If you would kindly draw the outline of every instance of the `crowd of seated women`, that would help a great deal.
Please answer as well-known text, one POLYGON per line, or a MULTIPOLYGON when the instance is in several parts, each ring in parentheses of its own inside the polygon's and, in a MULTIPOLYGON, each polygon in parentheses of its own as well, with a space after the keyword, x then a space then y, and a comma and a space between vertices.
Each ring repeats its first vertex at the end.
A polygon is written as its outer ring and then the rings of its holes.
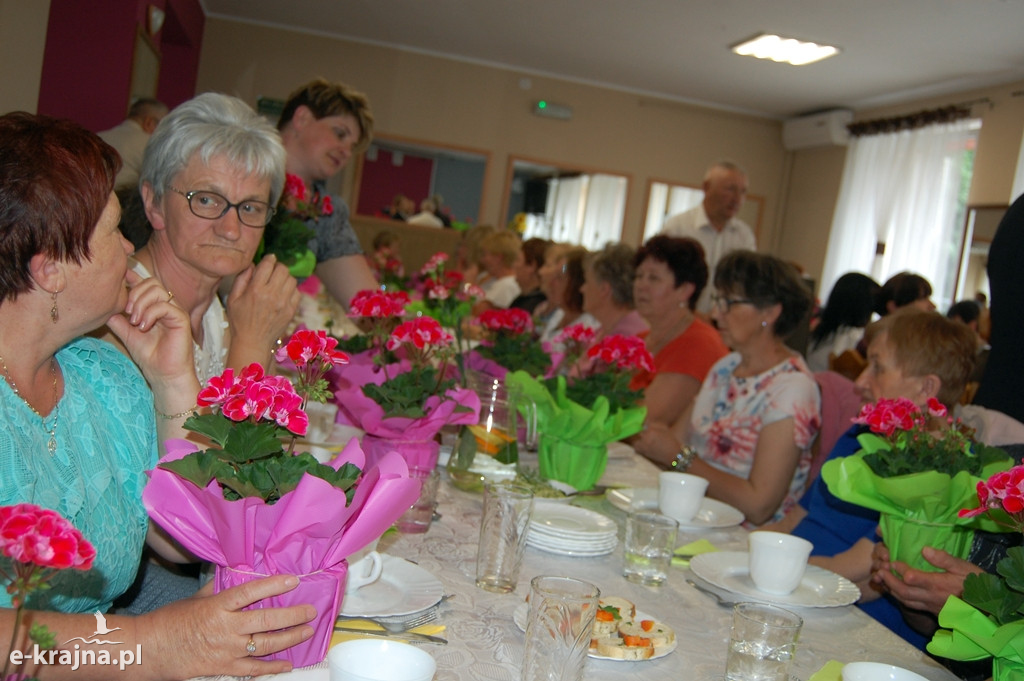
MULTIPOLYGON (((297 282, 271 255, 253 264, 260 236, 282 191, 286 167, 307 168, 318 159, 290 160, 304 145, 282 145, 280 134, 239 99, 206 93, 176 108, 160 123, 147 148, 140 181, 141 198, 153 234, 137 252, 118 232, 119 205, 111 190, 120 161, 112 148, 74 123, 18 113, 0 116, 0 258, 5 263, 0 285, 0 406, 9 425, 0 441, 1 504, 33 501, 63 513, 98 546, 100 559, 91 573, 58 576, 51 590, 29 602, 35 620, 59 630, 86 630, 95 610, 106 612, 134 581, 144 544, 166 562, 193 560, 145 518, 140 490, 166 439, 183 435, 182 423, 193 408, 199 383, 226 368, 263 361, 292 320, 298 301, 297 282)), ((458 264, 487 294, 479 309, 522 306, 534 314, 539 343, 550 342, 569 325, 585 324, 602 336, 620 334, 641 337, 654 358, 654 370, 634 377, 648 408, 646 428, 630 442, 637 451, 665 469, 686 470, 709 480, 708 494, 742 510, 750 527, 769 526, 812 538, 817 562, 855 580, 863 589, 865 608, 918 644, 896 605, 924 603, 922 593, 906 591, 909 580, 891 584, 886 553, 873 536, 876 518, 836 501, 812 474, 812 448, 822 427, 822 396, 813 372, 826 370, 829 357, 852 349, 863 353, 867 366, 856 385, 865 400, 901 396, 922 404, 933 396, 956 408, 979 346, 966 327, 934 313, 928 281, 905 272, 880 285, 854 272, 839 279, 812 331, 807 361, 785 341, 808 318, 813 296, 792 265, 770 255, 737 250, 720 259, 712 277, 698 241, 658 235, 637 248, 615 243, 593 253, 574 245, 520 239, 508 230, 473 228, 458 264), (695 303, 709 286, 713 303, 709 318, 695 312, 695 303), (884 319, 871 326, 872 311, 884 319)), ((295 580, 281 575, 212 595, 204 591, 133 617, 112 614, 108 624, 123 628, 127 646, 142 642, 156 664, 138 672, 166 678, 215 673, 249 675, 287 670, 287 663, 257 659, 309 637, 310 607, 244 611, 247 604, 294 588, 295 580)), ((967 408, 962 413, 990 445, 1024 443, 1024 425, 998 412, 967 408)), ((982 568, 932 552, 943 577, 920 579, 932 605, 957 590, 964 573, 982 568)), ((15 621, 8 594, 0 594, 0 636, 10 638, 15 621)), ((856 431, 849 431, 824 458, 853 452, 856 431)), ((325 117, 298 106, 296 124, 303 131, 325 117)), ((331 174, 324 169, 309 176, 315 182, 331 174)), ((994 338, 1002 317, 992 314, 994 338)))

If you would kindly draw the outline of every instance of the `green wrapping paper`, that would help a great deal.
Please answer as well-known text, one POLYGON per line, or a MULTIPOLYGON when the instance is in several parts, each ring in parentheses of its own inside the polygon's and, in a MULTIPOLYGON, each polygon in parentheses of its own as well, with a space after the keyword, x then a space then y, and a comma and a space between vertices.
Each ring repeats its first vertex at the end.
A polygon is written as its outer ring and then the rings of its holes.
POLYGON ((956 597, 951 596, 939 613, 938 619, 940 628, 927 645, 928 652, 945 658, 967 661, 995 657, 993 681, 1003 679, 1024 679, 1024 621, 1016 621, 1000 626, 985 614, 956 597))
POLYGON ((552 394, 543 383, 521 370, 506 375, 506 385, 518 387, 523 394, 535 403, 537 410, 537 429, 541 439, 540 454, 538 462, 541 475, 547 478, 562 481, 582 491, 591 488, 603 472, 607 459, 607 444, 635 434, 641 430, 646 416, 646 406, 621 409, 610 415, 610 405, 605 395, 598 396, 589 408, 572 401, 566 397, 566 382, 564 377, 558 377, 556 393, 552 394), (564 446, 575 442, 578 446, 564 446))
POLYGON ((960 558, 967 558, 975 528, 1002 533, 1006 528, 983 516, 962 519, 958 515, 960 509, 970 507, 977 502, 977 484, 997 472, 1008 469, 1013 463, 1009 457, 985 466, 979 478, 964 471, 953 476, 933 471, 885 478, 877 475, 863 460, 866 451, 862 450, 852 455, 826 462, 820 472, 831 493, 842 500, 880 512, 881 532, 892 558, 924 571, 938 570, 920 556, 923 546, 934 546, 960 558))

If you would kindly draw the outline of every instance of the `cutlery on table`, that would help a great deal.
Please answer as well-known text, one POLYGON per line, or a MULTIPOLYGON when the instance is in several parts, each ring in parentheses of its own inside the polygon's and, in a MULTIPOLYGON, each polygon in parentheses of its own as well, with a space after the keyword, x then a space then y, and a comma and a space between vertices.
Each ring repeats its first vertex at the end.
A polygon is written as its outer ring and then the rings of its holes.
MULTIPOLYGON (((379 626, 391 634, 401 634, 418 627, 437 620, 439 603, 420 613, 413 616, 393 619, 388 618, 348 615, 339 615, 338 620, 363 621, 370 622, 379 626)), ((339 628, 337 623, 335 629, 339 628)))
POLYGON ((730 608, 736 605, 736 602, 727 600, 715 591, 699 584, 688 578, 686 582, 697 590, 714 598, 720 606, 730 608))
POLYGON ((392 633, 385 631, 369 630, 352 627, 353 628, 335 625, 334 631, 374 636, 379 636, 396 639, 403 639, 409 641, 417 641, 445 645, 449 642, 446 639, 436 636, 416 633, 408 631, 392 633))

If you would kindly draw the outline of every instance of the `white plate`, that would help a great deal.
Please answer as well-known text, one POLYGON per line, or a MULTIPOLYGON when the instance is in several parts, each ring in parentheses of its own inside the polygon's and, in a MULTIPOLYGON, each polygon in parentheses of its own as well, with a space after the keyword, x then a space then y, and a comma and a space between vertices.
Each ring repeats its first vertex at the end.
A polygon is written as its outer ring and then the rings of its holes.
POLYGON ((344 595, 340 614, 347 616, 392 616, 410 614, 430 607, 438 603, 444 594, 443 584, 430 573, 422 568, 403 559, 382 553, 382 573, 378 580, 351 593, 344 595))
POLYGON ((713 585, 730 592, 756 601, 785 606, 818 608, 843 606, 853 604, 860 596, 860 590, 854 583, 839 575, 818 566, 808 565, 802 581, 795 591, 786 595, 768 594, 757 589, 750 578, 747 552, 712 552, 695 556, 690 563, 690 569, 697 576, 713 585))
POLYGON ((531 532, 526 539, 528 544, 548 546, 557 548, 562 547, 572 550, 588 550, 607 549, 617 545, 617 539, 615 535, 611 535, 606 538, 590 541, 580 541, 549 537, 531 532))
POLYGON ((532 543, 528 541, 527 545, 532 548, 549 553, 573 557, 594 557, 606 555, 614 551, 617 545, 617 539, 616 542, 610 546, 599 548, 588 548, 582 549, 570 548, 554 545, 549 545, 532 543))
POLYGON ((548 502, 536 502, 530 522, 531 529, 537 527, 539 531, 546 532, 550 535, 567 538, 582 539, 617 533, 617 525, 610 518, 589 510, 573 506, 548 502))
MULTIPOLYGON (((674 651, 678 645, 678 637, 673 642, 657 651, 652 657, 645 660, 625 660, 601 655, 594 651, 588 651, 588 656, 593 659, 608 660, 619 662, 644 662, 663 657, 674 651)), ((522 603, 516 609, 513 614, 513 621, 520 630, 525 632, 527 621, 529 608, 528 603, 522 603)), ((648 619, 657 620, 653 616, 637 611, 634 620, 648 619)))
MULTIPOLYGON (((736 526, 743 522, 744 516, 742 512, 728 504, 711 498, 705 497, 696 516, 688 522, 680 522, 680 528, 701 529, 718 529, 736 526)), ((606 497, 611 504, 627 512, 658 509, 657 488, 622 488, 607 491, 606 497)))

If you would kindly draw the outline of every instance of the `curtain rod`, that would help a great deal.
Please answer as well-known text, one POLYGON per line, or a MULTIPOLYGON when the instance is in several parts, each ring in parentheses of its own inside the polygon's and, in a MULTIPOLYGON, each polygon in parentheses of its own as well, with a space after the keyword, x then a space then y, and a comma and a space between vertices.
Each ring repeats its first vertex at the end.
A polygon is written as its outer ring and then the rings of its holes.
POLYGON ((953 122, 970 117, 971 113, 970 109, 957 105, 952 105, 936 109, 924 110, 912 114, 901 116, 868 120, 851 123, 847 127, 852 136, 859 136, 874 135, 921 128, 930 125, 953 122))

